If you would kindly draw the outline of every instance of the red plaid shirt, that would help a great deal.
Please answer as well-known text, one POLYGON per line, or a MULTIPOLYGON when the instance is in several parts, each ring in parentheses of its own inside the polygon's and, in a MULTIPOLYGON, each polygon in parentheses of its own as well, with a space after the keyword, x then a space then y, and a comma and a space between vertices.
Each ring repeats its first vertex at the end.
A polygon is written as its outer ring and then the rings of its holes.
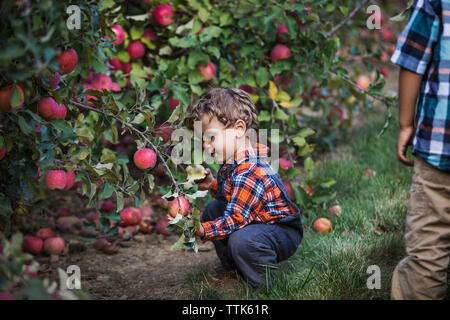
MULTIPOLYGON (((272 177, 267 174, 266 167, 270 166, 267 162, 263 160, 252 162, 247 161, 249 157, 258 153, 262 158, 268 156, 268 148, 261 144, 256 144, 255 150, 251 152, 246 150, 235 155, 235 160, 238 165, 226 180, 224 188, 225 197, 228 202, 223 215, 215 220, 201 223, 205 232, 204 237, 201 238, 204 242, 208 240, 218 240, 227 237, 233 232, 238 230, 253 222, 266 223, 273 223, 285 216, 296 213, 296 209, 289 205, 282 195, 282 192, 272 177)), ((216 198, 218 185, 216 178, 209 190, 212 196, 216 198)), ((232 164, 227 164, 217 173, 224 177, 226 172, 226 167, 232 164)))

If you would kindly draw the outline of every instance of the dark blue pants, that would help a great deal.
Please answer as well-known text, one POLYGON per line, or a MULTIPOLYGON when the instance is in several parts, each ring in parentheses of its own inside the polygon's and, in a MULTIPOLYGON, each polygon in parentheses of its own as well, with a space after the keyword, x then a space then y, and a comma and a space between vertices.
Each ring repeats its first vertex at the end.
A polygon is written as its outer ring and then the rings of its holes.
MULTIPOLYGON (((229 237, 219 240, 213 240, 216 252, 224 268, 227 269, 237 268, 241 275, 253 286, 258 286, 264 283, 267 272, 272 273, 281 267, 279 262, 287 259, 295 253, 301 241, 302 235, 299 229, 294 227, 278 223, 270 224, 252 223, 232 233, 229 237), (265 267, 260 265, 270 266, 275 268, 265 267)), ((204 222, 214 220, 223 215, 225 207, 220 201, 216 200, 209 202, 202 214, 201 221, 204 222)))

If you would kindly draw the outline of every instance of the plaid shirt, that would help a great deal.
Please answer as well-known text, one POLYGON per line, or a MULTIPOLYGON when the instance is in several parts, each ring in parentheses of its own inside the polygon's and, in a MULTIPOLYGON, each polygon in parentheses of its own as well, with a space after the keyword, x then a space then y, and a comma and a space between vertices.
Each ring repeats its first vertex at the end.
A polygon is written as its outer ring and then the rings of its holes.
POLYGON ((415 0, 413 10, 409 19, 397 42, 396 48, 390 61, 406 69, 423 76, 420 88, 417 111, 415 115, 416 128, 412 153, 423 158, 432 165, 441 170, 450 171, 450 49, 450 0, 415 0))
MULTIPOLYGON (((252 161, 257 153, 262 157, 267 157, 268 152, 268 148, 261 144, 256 144, 256 151, 250 152, 247 150, 236 154, 234 159, 238 165, 231 173, 225 182, 224 191, 225 197, 228 201, 223 215, 215 220, 202 223, 205 233, 204 237, 200 238, 204 241, 211 240, 218 240, 227 237, 233 232, 238 230, 253 222, 266 223, 273 223, 286 216, 297 212, 294 208, 287 204, 280 190, 271 176, 267 174, 266 169, 270 165, 263 160, 252 161)), ((216 198, 218 185, 216 179, 210 188, 210 193, 216 198)), ((218 173, 224 177, 226 171, 226 167, 232 164, 226 164, 222 168, 218 173)))

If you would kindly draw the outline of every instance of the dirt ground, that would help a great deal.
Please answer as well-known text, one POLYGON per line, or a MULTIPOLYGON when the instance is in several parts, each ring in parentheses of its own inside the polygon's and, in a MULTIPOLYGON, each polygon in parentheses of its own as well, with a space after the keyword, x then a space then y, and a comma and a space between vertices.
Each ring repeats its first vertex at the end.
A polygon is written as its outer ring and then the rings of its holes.
MULTIPOLYGON (((214 277, 214 270, 220 264, 211 242, 200 245, 199 252, 195 253, 191 250, 185 249, 178 251, 169 250, 170 246, 178 239, 178 235, 165 236, 153 232, 145 235, 139 234, 130 240, 117 242, 120 248, 117 254, 107 255, 96 251, 91 244, 86 243, 75 235, 67 234, 62 234, 68 244, 69 252, 59 257, 59 261, 52 261, 50 257, 40 256, 36 259, 41 264, 40 275, 58 282, 57 268, 66 270, 69 265, 76 265, 80 267, 82 285, 93 299, 185 299, 190 290, 184 285, 189 274, 196 270, 206 270, 219 287, 236 288, 240 285, 238 281, 232 277, 218 279, 214 277)), ((397 90, 397 69, 388 64, 384 64, 390 69, 385 90, 397 90)), ((366 120, 360 116, 355 119, 355 128, 364 124, 366 120)), ((316 164, 328 157, 324 154, 316 158, 316 164)), ((162 217, 165 213, 154 207, 156 214, 162 217)), ((72 208, 81 208, 76 204, 71 204, 72 208)), ((332 157, 339 157, 338 153, 334 152, 332 157)), ((70 198, 65 200, 70 202, 70 198)))

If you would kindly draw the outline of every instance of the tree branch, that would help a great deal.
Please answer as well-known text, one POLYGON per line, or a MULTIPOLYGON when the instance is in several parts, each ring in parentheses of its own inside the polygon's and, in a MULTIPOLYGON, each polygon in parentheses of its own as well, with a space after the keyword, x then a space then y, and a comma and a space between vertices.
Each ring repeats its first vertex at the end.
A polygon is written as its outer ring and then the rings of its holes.
POLYGON ((358 12, 369 0, 363 0, 348 16, 337 25, 330 30, 326 35, 326 38, 329 38, 334 34, 341 28, 358 12))
MULTIPOLYGON (((112 113, 107 113, 106 111, 99 109, 71 100, 70 99, 70 103, 80 108, 85 109, 99 113, 107 117, 112 117, 133 132, 142 138, 146 143, 150 145, 160 159, 168 174, 175 188, 177 195, 180 191, 178 184, 173 176, 173 175, 160 151, 158 149, 144 134, 144 133, 139 130, 129 123, 125 122, 118 116, 112 113)), ((181 204, 179 207, 181 208, 181 204)))

